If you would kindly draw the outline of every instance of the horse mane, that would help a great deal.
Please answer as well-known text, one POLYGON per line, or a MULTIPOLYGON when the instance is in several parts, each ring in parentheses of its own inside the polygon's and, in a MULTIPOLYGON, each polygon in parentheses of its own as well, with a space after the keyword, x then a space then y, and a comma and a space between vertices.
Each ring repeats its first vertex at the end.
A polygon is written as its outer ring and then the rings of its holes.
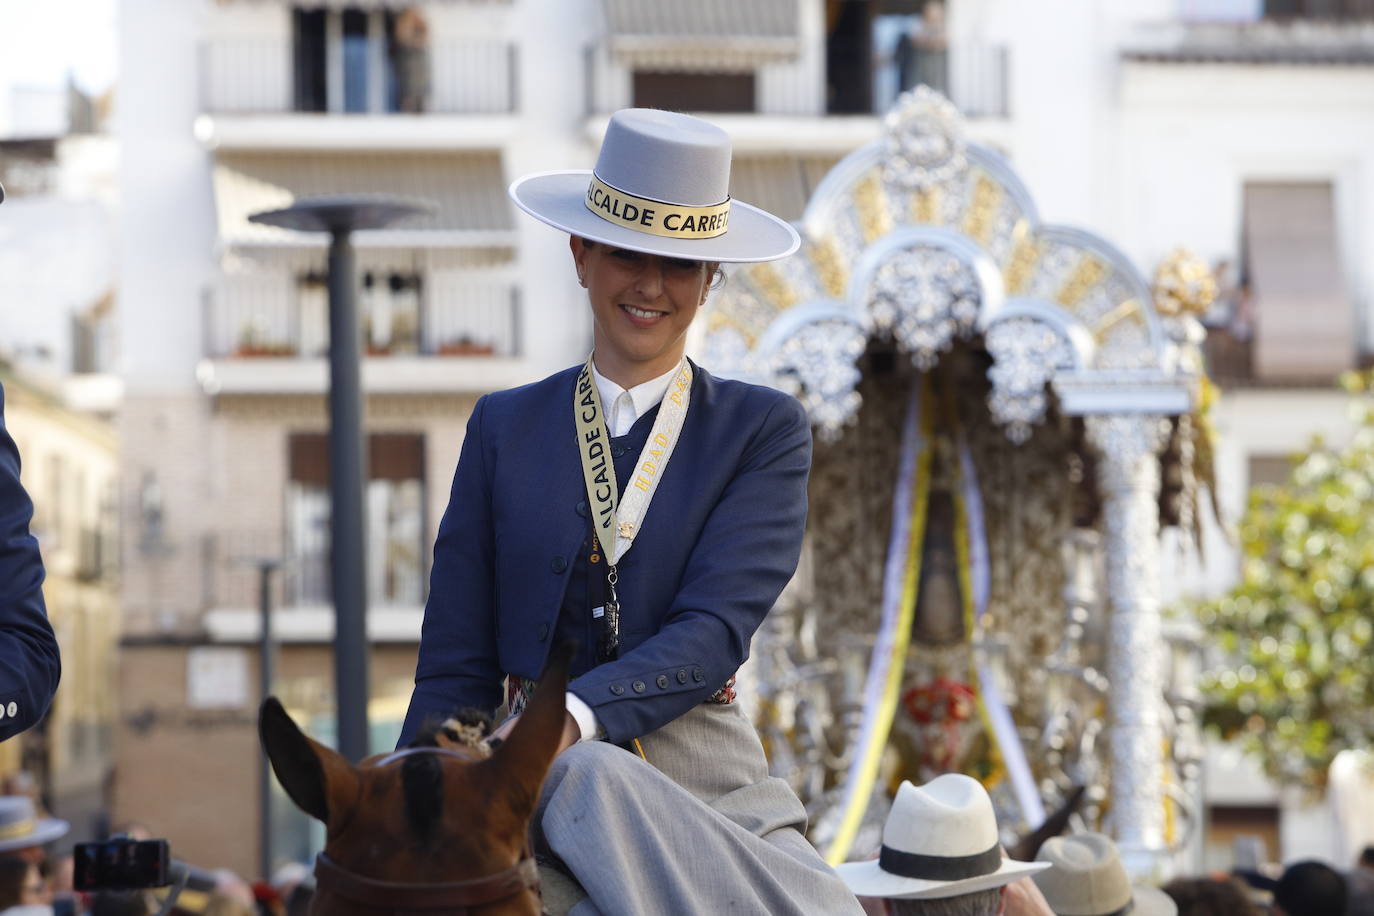
MULTIPOLYGON (((406 816, 422 847, 428 847, 433 841, 443 809, 443 774, 441 761, 435 755, 421 754, 407 757, 402 763, 401 776, 406 816)), ((477 750, 485 750, 482 740, 491 732, 492 718, 479 710, 464 709, 445 719, 430 718, 422 726, 407 747, 462 747, 477 750)))

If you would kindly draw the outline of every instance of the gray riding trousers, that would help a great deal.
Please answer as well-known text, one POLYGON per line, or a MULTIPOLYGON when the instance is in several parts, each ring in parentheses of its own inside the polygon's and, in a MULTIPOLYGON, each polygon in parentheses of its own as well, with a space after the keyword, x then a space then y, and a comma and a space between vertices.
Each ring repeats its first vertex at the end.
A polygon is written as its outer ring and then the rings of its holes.
POLYGON ((863 916, 856 898, 805 837, 806 815, 801 802, 784 780, 769 776, 761 741, 739 704, 702 704, 640 741, 646 759, 604 742, 581 742, 556 758, 544 785, 533 831, 537 853, 558 859, 586 890, 587 898, 572 908, 569 916, 690 916, 694 914, 794 914, 798 916, 863 916))

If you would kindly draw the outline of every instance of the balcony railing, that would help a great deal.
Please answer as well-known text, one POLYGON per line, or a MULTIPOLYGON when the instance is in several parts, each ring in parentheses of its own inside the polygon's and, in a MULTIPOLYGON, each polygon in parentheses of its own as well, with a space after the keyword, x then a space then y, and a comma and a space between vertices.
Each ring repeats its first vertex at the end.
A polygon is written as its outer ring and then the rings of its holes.
MULTIPOLYGON (((436 273, 427 275, 424 293, 405 298, 363 293, 359 300, 364 352, 370 356, 519 356, 521 329, 518 290, 513 283, 436 273)), ((213 358, 322 357, 328 352, 328 300, 320 284, 299 284, 273 277, 237 276, 224 278, 206 297, 204 322, 206 355, 213 358)))
POLYGON ((1204 344, 1204 358, 1208 375, 1211 380, 1224 387, 1247 386, 1256 382, 1253 366, 1253 336, 1248 334, 1241 336, 1223 327, 1208 328, 1204 344))
MULTIPOLYGON (((296 67, 291 40, 282 38, 217 37, 202 44, 200 54, 201 109, 212 114, 276 114, 317 110, 302 104, 293 77, 296 67)), ((517 46, 508 41, 480 39, 453 39, 436 42, 430 50, 428 91, 424 93, 423 112, 444 114, 505 114, 517 109, 517 46)), ((385 62, 380 68, 387 90, 376 94, 381 101, 360 114, 393 114, 400 108, 397 70, 385 62)), ((342 71, 326 73, 327 94, 343 105, 342 71)))
MULTIPOLYGON (((921 69, 921 79, 950 98, 967 118, 1006 118, 1009 114, 1009 59, 1007 47, 969 44, 957 45, 932 55, 921 69)), ((800 67, 772 65, 756 71, 753 114, 782 116, 819 115, 826 111, 825 87, 800 67)), ((614 61, 603 45, 587 47, 584 57, 587 114, 601 115, 635 104, 632 70, 614 61)), ((831 82, 848 79, 869 81, 874 113, 884 113, 903 88, 897 68, 890 59, 878 58, 871 69, 832 76, 831 82)))
MULTIPOLYGON (((298 488, 288 480, 279 482, 287 492, 287 517, 282 528, 254 530, 232 529, 203 535, 200 542, 201 564, 201 601, 203 609, 257 609, 261 601, 258 562, 265 560, 280 562, 280 571, 270 584, 273 607, 283 609, 318 608, 332 603, 331 558, 331 533, 328 522, 327 495, 318 492, 321 512, 314 512, 289 494, 298 488)), ((368 580, 369 604, 374 608, 418 608, 425 602, 428 549, 416 524, 413 537, 403 541, 387 531, 386 518, 373 519, 364 547, 369 568, 368 580)), ((369 481, 370 500, 375 497, 379 480, 369 481)))
POLYGON ((890 58, 883 60, 874 72, 874 99, 876 112, 886 111, 900 93, 916 82, 921 82, 942 93, 968 118, 1006 118, 1009 114, 1009 52, 1004 46, 966 44, 953 46, 943 51, 926 51, 922 60, 907 77, 905 87, 899 69, 890 58))
POLYGON ((292 537, 282 530, 226 531, 203 535, 201 542, 201 600, 204 609, 229 608, 257 608, 260 602, 258 560, 271 560, 281 562, 281 572, 271 582, 271 600, 275 608, 291 608, 323 605, 330 602, 329 535, 326 529, 312 529, 292 537))

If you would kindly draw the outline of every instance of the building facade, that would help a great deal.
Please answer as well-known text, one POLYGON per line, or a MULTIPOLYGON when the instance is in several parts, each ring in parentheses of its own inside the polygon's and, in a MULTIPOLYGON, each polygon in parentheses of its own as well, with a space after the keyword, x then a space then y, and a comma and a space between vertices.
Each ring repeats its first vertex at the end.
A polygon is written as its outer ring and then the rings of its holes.
POLYGON ((117 523, 118 451, 112 422, 66 406, 54 392, 28 381, 0 363, 0 382, 5 388, 5 421, 22 459, 22 481, 36 508, 30 529, 40 543, 46 574, 42 595, 62 654, 61 684, 45 719, 30 731, 0 745, 0 775, 8 780, 22 772, 32 779, 45 804, 58 816, 71 821, 75 840, 97 839, 108 827, 108 790, 114 767, 113 736, 117 713, 117 649, 120 632, 117 523))

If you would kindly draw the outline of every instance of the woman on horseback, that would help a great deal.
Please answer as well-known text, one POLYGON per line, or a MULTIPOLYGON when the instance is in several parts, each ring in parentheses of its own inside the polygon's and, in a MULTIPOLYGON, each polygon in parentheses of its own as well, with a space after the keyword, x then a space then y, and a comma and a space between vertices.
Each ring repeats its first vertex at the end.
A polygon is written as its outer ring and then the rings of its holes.
POLYGON ((788 223, 728 196, 730 143, 723 130, 696 118, 662 111, 625 110, 611 117, 595 170, 527 175, 509 189, 518 207, 568 234, 578 282, 587 290, 594 321, 594 350, 587 362, 533 384, 481 397, 473 409, 437 544, 414 689, 402 744, 428 719, 464 706, 493 711, 502 703, 517 717, 554 644, 576 643, 562 745, 544 785, 532 830, 538 852, 573 875, 589 895, 575 914, 719 913, 858 914, 859 904, 804 837, 805 812, 786 782, 769 776, 761 742, 734 698, 734 674, 747 656, 751 638, 796 568, 804 530, 811 443, 807 418, 796 400, 773 389, 713 377, 685 357, 686 335, 723 262, 768 261, 792 254, 800 241, 788 223))

